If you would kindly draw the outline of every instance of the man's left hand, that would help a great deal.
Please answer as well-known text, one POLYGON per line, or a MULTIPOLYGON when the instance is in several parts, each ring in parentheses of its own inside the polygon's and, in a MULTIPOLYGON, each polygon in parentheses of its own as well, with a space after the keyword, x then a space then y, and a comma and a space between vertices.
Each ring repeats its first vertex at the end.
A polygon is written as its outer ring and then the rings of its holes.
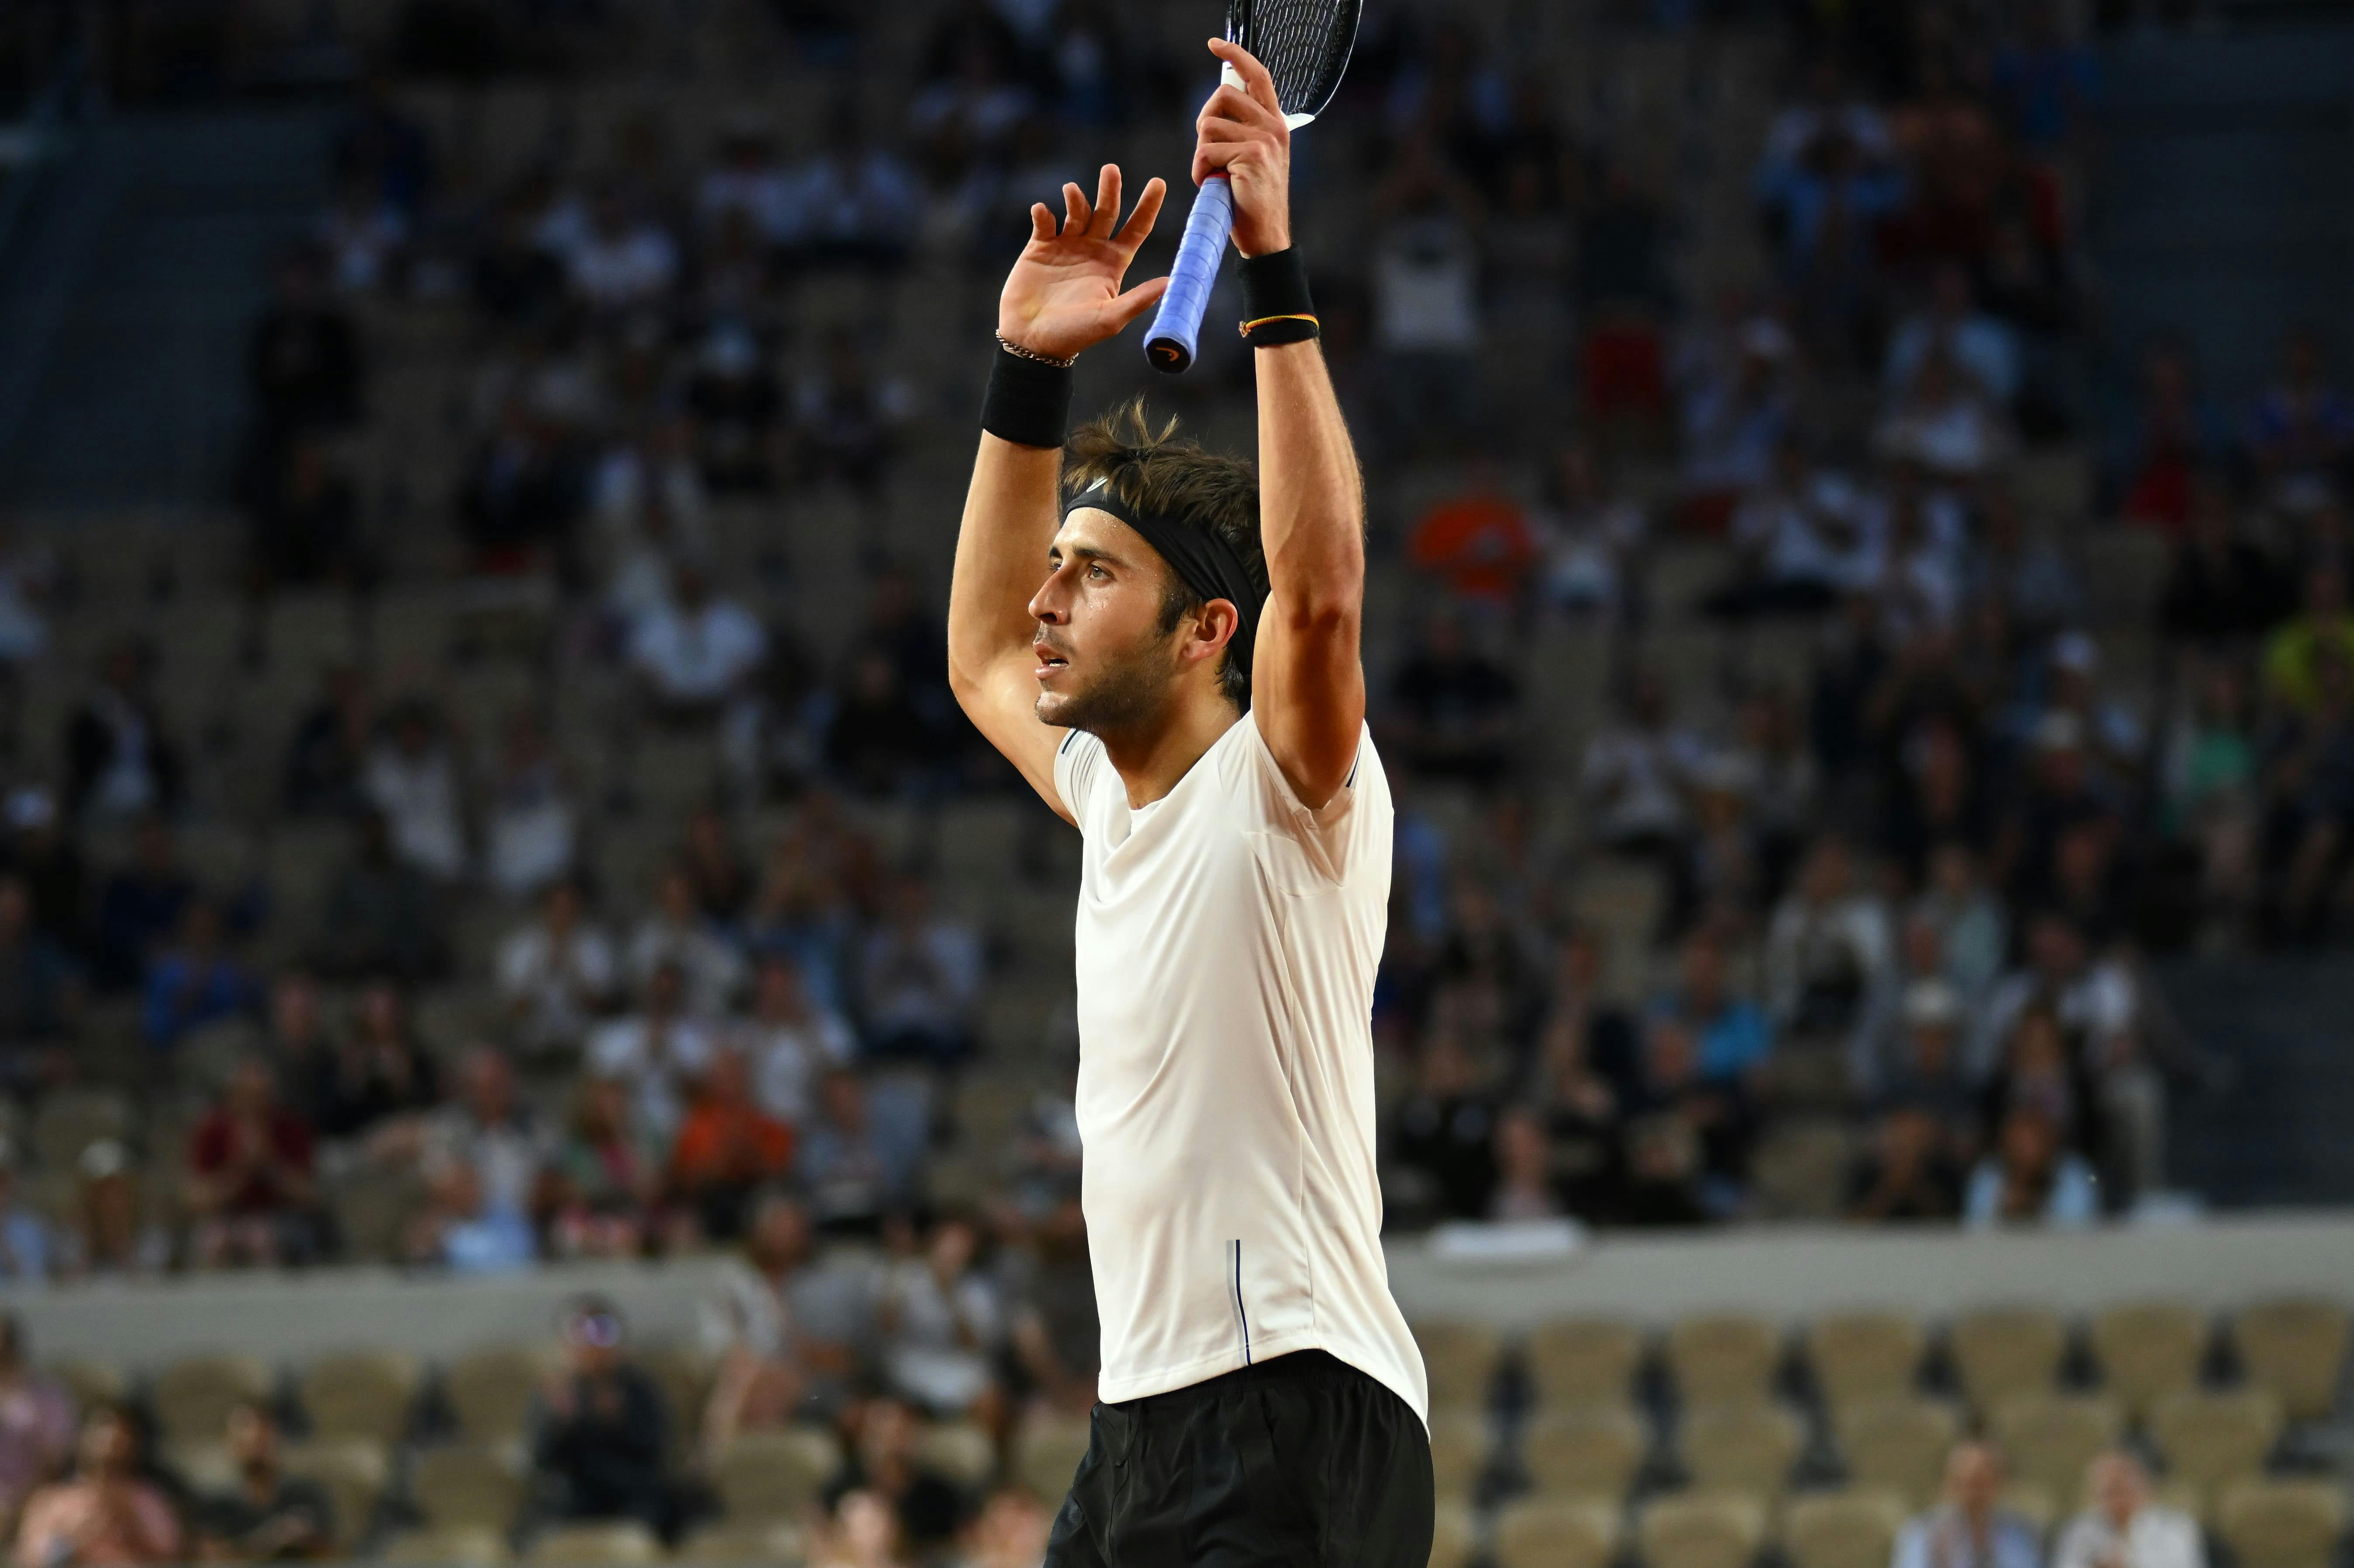
POLYGON ((1282 251, 1291 246, 1288 216, 1289 132, 1270 73, 1252 54, 1225 39, 1211 39, 1209 49, 1240 76, 1241 84, 1222 83, 1209 98, 1197 121, 1197 144, 1191 173, 1197 185, 1212 173, 1223 171, 1230 176, 1234 201, 1233 242, 1245 258, 1282 251))

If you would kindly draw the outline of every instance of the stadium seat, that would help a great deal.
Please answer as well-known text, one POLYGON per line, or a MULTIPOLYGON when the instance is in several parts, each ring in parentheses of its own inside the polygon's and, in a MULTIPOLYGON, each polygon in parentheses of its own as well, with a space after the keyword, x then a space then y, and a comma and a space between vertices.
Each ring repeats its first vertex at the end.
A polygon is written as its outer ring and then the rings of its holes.
POLYGON ((390 1468, 387 1450, 382 1443, 364 1436, 325 1438, 286 1446, 282 1461, 288 1474, 313 1481, 329 1493, 338 1544, 347 1548, 366 1536, 387 1486, 390 1468))
POLYGON ((1613 1561, 1619 1544, 1621 1511, 1616 1504, 1595 1500, 1522 1499, 1503 1507, 1495 1520, 1492 1556, 1497 1568, 1605 1568, 1613 1561))
POLYGON ((1960 1435, 1960 1422, 1951 1406, 1928 1399, 1914 1398, 1833 1408, 1832 1424, 1850 1483, 1859 1489, 1882 1489, 1894 1493, 1914 1508, 1926 1507, 1938 1494, 1947 1456, 1960 1435))
POLYGON ((2216 1508, 2216 1532, 2230 1550, 2236 1568, 2326 1568, 2336 1559, 2338 1543, 2346 1530, 2348 1507, 2344 1489, 2335 1481, 2303 1478, 2251 1478, 2226 1488, 2216 1508))
POLYGON ((467 1528, 431 1528, 406 1532, 389 1542, 378 1560, 390 1564, 416 1565, 419 1568, 500 1568, 510 1560, 500 1531, 471 1527, 467 1528))
POLYGON ((1435 1489, 1437 1496, 1470 1500, 1486 1467, 1492 1445, 1490 1419, 1483 1414, 1461 1411, 1434 1411, 1428 1425, 1435 1489))
MULTIPOLYGON (((1854 1134, 1845 1122, 1833 1115, 1811 1115, 1783 1119, 1764 1135, 1752 1160, 1752 1188, 1762 1216, 1780 1220, 1829 1220, 1840 1216, 1846 1205, 1856 1146, 1854 1134)), ((1799 1062, 1812 1062, 1825 1070, 1808 1076, 1827 1086, 1808 1097, 1809 1103, 1840 1105, 1850 1097, 1844 1055, 1827 1050, 1776 1052, 1773 1070, 1784 1073, 1799 1062)), ((1799 1098, 1787 1090, 1778 1098, 1785 1102, 1799 1098)))
POLYGON ((732 1440, 713 1466, 712 1483, 731 1522, 757 1522, 794 1520, 842 1465, 841 1445, 832 1433, 822 1427, 795 1425, 741 1433, 732 1440))
POLYGON ((1808 1325, 1802 1336, 1807 1361, 1826 1405, 1833 1409, 1906 1399, 1914 1390, 1925 1339, 1921 1324, 1909 1316, 1890 1312, 1859 1312, 1825 1315, 1808 1325))
POLYGON ((2315 1298, 2297 1298, 2267 1302, 2243 1309, 2232 1319, 2232 1339, 2249 1379, 2280 1396, 2286 1419, 2302 1422, 2326 1416, 2335 1409, 2348 1350, 2349 1314, 2344 1304, 2315 1298))
POLYGON ((2260 1387, 2221 1392, 2183 1391, 2160 1399, 2151 1409, 2146 1425, 2149 1438, 2165 1464, 2167 1482, 2195 1499, 2200 1516, 2210 1518, 2221 1491, 2231 1483, 2261 1474, 2281 1432, 2285 1422, 2279 1396, 2260 1387))
POLYGON ((1872 1489, 1808 1494, 1791 1498, 1781 1514, 1779 1542, 1791 1568, 1887 1568, 1896 1534, 1910 1511, 1905 1499, 1890 1491, 1872 1489))
POLYGON ((1485 1408, 1492 1394, 1499 1356, 1500 1335, 1488 1325, 1459 1321, 1432 1320, 1412 1326, 1426 1363, 1432 1408, 1485 1408))
POLYGON ((249 1356, 217 1355, 190 1358, 172 1364, 154 1379, 148 1399, 164 1442, 176 1444, 218 1441, 230 1411, 243 1402, 270 1398, 273 1381, 269 1367, 249 1356))
POLYGON ((547 1568, 602 1568, 658 1563, 663 1556, 661 1543, 642 1523, 577 1523, 549 1530, 535 1540, 523 1561, 547 1568))
POLYGON ((524 1433, 535 1396, 557 1367, 554 1352, 537 1348, 504 1347, 466 1353, 444 1367, 441 1381, 443 1396, 455 1418, 460 1434, 471 1443, 511 1442, 524 1433))
POLYGON ((747 1525, 721 1521, 699 1531, 684 1543, 672 1560, 680 1563, 716 1565, 777 1565, 780 1568, 796 1568, 804 1561, 807 1550, 806 1535, 798 1525, 778 1522, 747 1525))
POLYGON ((1644 1504, 1638 1512, 1636 1533, 1645 1568, 1744 1568, 1755 1559, 1766 1535, 1767 1514, 1764 1504, 1748 1496, 1687 1492, 1659 1497, 1644 1504))
POLYGON ((2022 1483, 2007 1486, 1999 1499, 1998 1509, 2015 1514, 2031 1525, 2040 1536, 2049 1537, 2060 1521, 2060 1508, 2056 1496, 2042 1487, 2022 1483))
POLYGON ((514 1523, 524 1498, 524 1482, 515 1451, 504 1446, 460 1443, 424 1449, 413 1457, 408 1482, 409 1499, 427 1521, 437 1529, 478 1528, 504 1532, 514 1523))
POLYGON ((1014 1438, 1013 1481, 1051 1503, 1067 1492, 1092 1436, 1088 1416, 1039 1414, 1027 1419, 1014 1438))
POLYGON ((78 1404, 85 1408, 92 1404, 118 1403, 125 1397, 129 1383, 122 1369, 112 1362, 93 1358, 68 1357, 47 1361, 44 1370, 71 1394, 78 1404))
POLYGON ((2119 1403, 2105 1395, 2028 1394, 2014 1395, 1997 1408, 1989 1424, 1990 1433, 2001 1446, 2015 1481, 2044 1491, 2056 1500, 2077 1498, 2092 1459, 2115 1443, 2124 1425, 2119 1403))
POLYGON ((632 1357, 661 1391, 673 1427, 691 1432, 698 1427, 713 1378, 710 1359, 688 1346, 664 1345, 638 1348, 632 1357))
POLYGON ((205 1441, 166 1443, 161 1455, 164 1467, 195 1495, 212 1495, 227 1491, 234 1486, 238 1474, 236 1463, 226 1443, 217 1438, 205 1441))
POLYGON ((1681 1416, 1678 1435, 1678 1453, 1692 1486, 1704 1491, 1745 1493, 1770 1501, 1779 1497, 1804 1444, 1804 1425, 1789 1411, 1767 1404, 1687 1409, 1681 1416))
POLYGON ((985 1489, 998 1467, 995 1444, 986 1430, 972 1422, 944 1422, 927 1425, 917 1440, 917 1460, 974 1493, 985 1489))
POLYGON ((396 1444, 407 1435, 420 1372, 415 1358, 393 1351, 354 1351, 321 1357, 303 1369, 297 1389, 313 1436, 321 1438, 367 1438, 381 1444, 396 1444))
POLYGON ((1675 1323, 1666 1334, 1665 1355, 1680 1399, 1688 1406, 1721 1406, 1767 1402, 1782 1350, 1782 1331, 1767 1319, 1751 1315, 1726 1313, 1695 1317, 1675 1323))
POLYGON ((1441 1498, 1437 1505, 1434 1522, 1434 1539, 1429 1568, 1468 1568, 1478 1550, 1478 1531, 1473 1515, 1467 1506, 1441 1498))
POLYGON ((1594 1499, 1616 1502, 1625 1497, 1649 1448, 1649 1434, 1642 1419, 1628 1408, 1594 1407, 1575 1412, 1541 1414, 1528 1423, 1522 1433, 1522 1459, 1534 1491, 1543 1497, 1594 1499))
POLYGON ((51 1091, 40 1103, 31 1125, 31 1144, 35 1160, 46 1168, 70 1170, 91 1144, 104 1140, 127 1140, 134 1118, 130 1101, 119 1092, 100 1088, 67 1088, 51 1091))
POLYGON ((2006 1400, 2020 1393, 2048 1393, 2054 1387, 2066 1340, 2066 1329, 2057 1313, 2036 1308, 2000 1308, 1969 1313, 1955 1320, 1948 1332, 1947 1346, 1960 1385, 1971 1407, 1984 1415, 2006 1400))
POLYGON ((2209 1343, 2211 1327, 2204 1311, 2180 1302, 2143 1302, 2119 1306, 2096 1313, 2088 1326, 2088 1340, 2101 1370, 2104 1389, 2121 1403, 2129 1417, 2141 1418, 2159 1398, 2195 1386, 2209 1343))
POLYGON ((1630 1401, 1633 1377, 1643 1354, 1643 1335, 1634 1325, 1617 1319, 1586 1318, 1551 1321, 1529 1334, 1522 1355, 1539 1406, 1557 1409, 1592 1405, 1621 1405, 1630 1401))

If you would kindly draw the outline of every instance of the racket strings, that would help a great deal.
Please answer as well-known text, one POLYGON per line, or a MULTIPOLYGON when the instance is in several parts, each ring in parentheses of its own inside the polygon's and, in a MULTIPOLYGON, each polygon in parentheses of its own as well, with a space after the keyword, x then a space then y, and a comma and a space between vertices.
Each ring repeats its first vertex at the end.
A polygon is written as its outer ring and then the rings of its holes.
POLYGON ((1286 113, 1320 114, 1336 91, 1354 41, 1361 0, 1257 0, 1246 6, 1229 9, 1230 32, 1268 69, 1279 102, 1286 113))

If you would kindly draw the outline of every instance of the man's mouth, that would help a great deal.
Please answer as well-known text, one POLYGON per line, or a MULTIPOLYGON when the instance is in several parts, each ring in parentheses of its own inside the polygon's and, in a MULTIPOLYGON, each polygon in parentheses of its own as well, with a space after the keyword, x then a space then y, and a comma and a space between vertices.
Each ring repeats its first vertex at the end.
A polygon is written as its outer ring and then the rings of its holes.
POLYGON ((1037 667, 1034 673, 1036 678, 1044 682, 1056 673, 1068 667, 1068 661, 1044 643, 1033 644, 1038 659, 1037 667))

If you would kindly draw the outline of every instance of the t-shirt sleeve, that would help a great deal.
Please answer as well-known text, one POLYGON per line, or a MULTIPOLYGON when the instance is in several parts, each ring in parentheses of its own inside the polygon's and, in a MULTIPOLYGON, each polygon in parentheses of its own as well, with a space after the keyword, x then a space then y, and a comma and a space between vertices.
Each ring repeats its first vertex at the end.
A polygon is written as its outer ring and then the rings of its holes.
POLYGON ((1084 828, 1088 798, 1107 766, 1102 744, 1097 736, 1079 730, 1069 731, 1056 752, 1054 773, 1057 791, 1073 820, 1084 828))
POLYGON ((1342 786, 1321 808, 1311 809, 1299 800, 1257 726, 1255 714, 1243 721, 1250 733, 1243 750, 1260 800, 1261 831, 1286 834, 1311 848, 1311 858, 1320 861, 1327 875, 1336 881, 1352 881, 1387 864, 1392 828, 1392 809, 1384 775, 1368 727, 1362 726, 1357 753, 1342 786))

